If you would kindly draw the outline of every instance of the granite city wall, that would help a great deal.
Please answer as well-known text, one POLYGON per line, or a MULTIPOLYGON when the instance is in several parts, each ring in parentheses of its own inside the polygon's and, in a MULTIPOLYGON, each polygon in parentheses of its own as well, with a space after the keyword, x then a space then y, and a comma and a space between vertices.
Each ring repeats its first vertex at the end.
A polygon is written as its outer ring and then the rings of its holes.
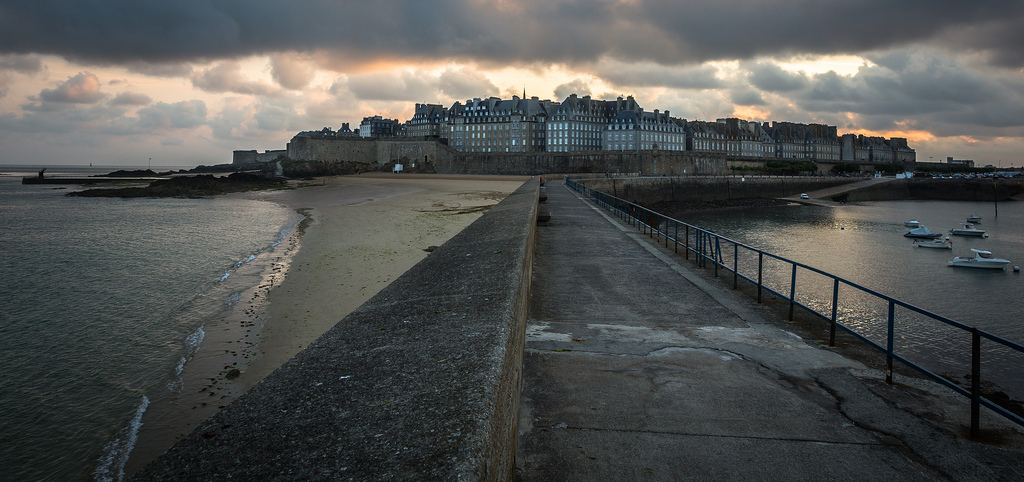
POLYGON ((453 152, 449 158, 439 158, 435 168, 438 173, 469 174, 518 174, 533 175, 557 173, 573 174, 582 173, 641 173, 647 176, 670 176, 700 174, 707 175, 725 174, 729 172, 726 157, 715 154, 669 151, 622 152, 618 151, 590 151, 592 152, 568 153, 541 152, 537 153, 507 153, 493 154, 453 152))

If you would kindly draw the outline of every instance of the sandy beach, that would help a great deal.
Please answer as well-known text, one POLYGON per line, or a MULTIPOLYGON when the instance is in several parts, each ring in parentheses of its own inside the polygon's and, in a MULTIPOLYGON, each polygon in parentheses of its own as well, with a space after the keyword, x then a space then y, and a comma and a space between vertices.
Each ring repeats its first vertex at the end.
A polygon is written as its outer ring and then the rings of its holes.
POLYGON ((466 227, 528 179, 523 176, 460 176, 371 173, 362 175, 329 177, 300 182, 297 189, 243 193, 228 195, 277 203, 301 213, 307 218, 265 259, 263 272, 252 273, 253 287, 240 295, 240 301, 218 321, 207 323, 202 348, 189 361, 182 376, 186 388, 165 400, 154 400, 145 414, 138 441, 124 469, 128 475, 136 471, 221 408, 237 398, 430 253, 429 248, 439 246, 466 227))
POLYGON ((463 229, 523 183, 526 177, 487 176, 393 175, 375 174, 324 178, 322 186, 310 186, 295 190, 256 193, 254 197, 279 203, 306 214, 311 220, 301 238, 301 247, 292 259, 283 282, 269 291, 265 322, 258 341, 259 358, 251 362, 240 378, 246 388, 252 386, 426 256, 430 247, 440 245, 463 229))

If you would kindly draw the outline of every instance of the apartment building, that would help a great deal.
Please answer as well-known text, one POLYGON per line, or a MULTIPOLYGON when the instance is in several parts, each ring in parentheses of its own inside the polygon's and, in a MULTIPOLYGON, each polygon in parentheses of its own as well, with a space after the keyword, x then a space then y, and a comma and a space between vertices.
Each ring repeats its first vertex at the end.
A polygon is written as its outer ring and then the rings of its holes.
POLYGON ((546 150, 546 121, 549 115, 557 109, 558 103, 533 97, 529 99, 514 97, 510 100, 505 100, 495 97, 485 99, 475 98, 463 104, 457 102, 449 111, 447 123, 449 146, 457 150, 465 152, 497 153, 516 152, 542 152, 546 150))
POLYGON ((560 102, 515 96, 510 100, 493 97, 456 102, 448 110, 439 104, 416 104, 414 116, 405 124, 378 116, 365 118, 358 131, 363 138, 390 135, 435 136, 448 140, 448 145, 459 151, 489 153, 522 152, 581 152, 599 150, 684 150, 713 153, 736 158, 863 162, 868 163, 915 162, 916 154, 903 138, 866 137, 849 134, 839 137, 835 126, 786 122, 753 122, 735 118, 718 119, 714 122, 672 119, 668 111, 645 112, 632 96, 609 101, 571 94, 560 102))
POLYGON ((359 131, 359 135, 364 138, 371 137, 384 137, 400 135, 404 134, 405 127, 396 119, 389 119, 383 118, 379 115, 369 117, 365 117, 360 124, 359 131))
POLYGON ((672 120, 668 111, 662 113, 656 109, 652 112, 646 112, 639 108, 635 110, 623 110, 604 128, 603 137, 604 150, 660 150, 685 151, 687 135, 683 127, 672 120))
POLYGON ((573 93, 563 100, 546 121, 547 152, 568 152, 601 150, 603 146, 603 132, 616 115, 624 110, 634 110, 638 108, 632 96, 624 100, 621 96, 615 101, 594 100, 589 95, 581 97, 573 93))
POLYGON ((444 121, 447 111, 442 104, 422 104, 416 103, 413 117, 406 124, 405 135, 412 137, 440 137, 442 133, 442 126, 447 125, 444 121))

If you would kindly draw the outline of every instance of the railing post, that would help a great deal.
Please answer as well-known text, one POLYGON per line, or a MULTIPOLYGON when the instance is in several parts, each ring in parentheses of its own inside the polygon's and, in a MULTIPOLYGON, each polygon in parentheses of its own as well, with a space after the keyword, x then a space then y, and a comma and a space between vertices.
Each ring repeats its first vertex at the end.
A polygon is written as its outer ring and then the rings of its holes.
MULTIPOLYGON (((715 243, 714 247, 712 249, 713 260, 714 266, 714 276, 717 278, 719 275, 719 266, 721 263, 720 237, 718 239, 717 235, 713 238, 715 243)), ((709 242, 711 239, 709 234, 709 236, 709 242)))
POLYGON ((738 243, 734 243, 734 248, 733 271, 734 275, 733 284, 733 289, 738 289, 738 243))
POLYGON ((688 223, 685 227, 685 245, 684 249, 685 255, 685 259, 689 261, 690 247, 690 242, 689 227, 688 223))
POLYGON ((679 246, 678 239, 679 230, 678 228, 679 224, 678 221, 675 221, 674 226, 674 252, 678 254, 678 244, 679 246))
POLYGON ((758 251, 758 267, 757 290, 757 300, 758 304, 762 304, 762 284, 763 262, 763 252, 758 251))
POLYGON ((888 319, 887 341, 886 374, 886 381, 889 385, 893 383, 893 369, 894 337, 894 322, 895 304, 891 299, 889 302, 888 319))
POLYGON ((669 238, 668 231, 669 219, 671 218, 665 217, 665 230, 664 235, 665 245, 666 249, 668 246, 668 242, 669 238))
POLYGON ((790 303, 788 321, 794 321, 795 299, 796 279, 797 267, 795 263, 792 266, 791 282, 790 299, 790 303))
POLYGON ((972 368, 971 391, 971 437, 976 438, 980 437, 980 409, 981 387, 981 371, 980 367, 981 363, 981 339, 979 330, 976 327, 971 329, 972 337, 972 368))
POLYGON ((835 347, 835 338, 837 318, 837 307, 838 297, 839 281, 836 277, 834 281, 832 303, 832 314, 830 326, 829 347, 835 347))

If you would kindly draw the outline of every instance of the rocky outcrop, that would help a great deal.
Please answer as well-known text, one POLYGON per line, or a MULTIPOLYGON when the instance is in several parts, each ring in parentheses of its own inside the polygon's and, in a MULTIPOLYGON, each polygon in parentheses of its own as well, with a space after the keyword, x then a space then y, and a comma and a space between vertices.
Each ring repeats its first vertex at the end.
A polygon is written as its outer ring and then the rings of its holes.
POLYGON ((144 197, 206 197, 235 192, 281 188, 285 186, 284 181, 248 173, 235 173, 225 177, 215 177, 211 175, 187 176, 154 181, 150 185, 145 187, 101 188, 69 193, 68 196, 91 197, 119 197, 123 198, 144 197))

